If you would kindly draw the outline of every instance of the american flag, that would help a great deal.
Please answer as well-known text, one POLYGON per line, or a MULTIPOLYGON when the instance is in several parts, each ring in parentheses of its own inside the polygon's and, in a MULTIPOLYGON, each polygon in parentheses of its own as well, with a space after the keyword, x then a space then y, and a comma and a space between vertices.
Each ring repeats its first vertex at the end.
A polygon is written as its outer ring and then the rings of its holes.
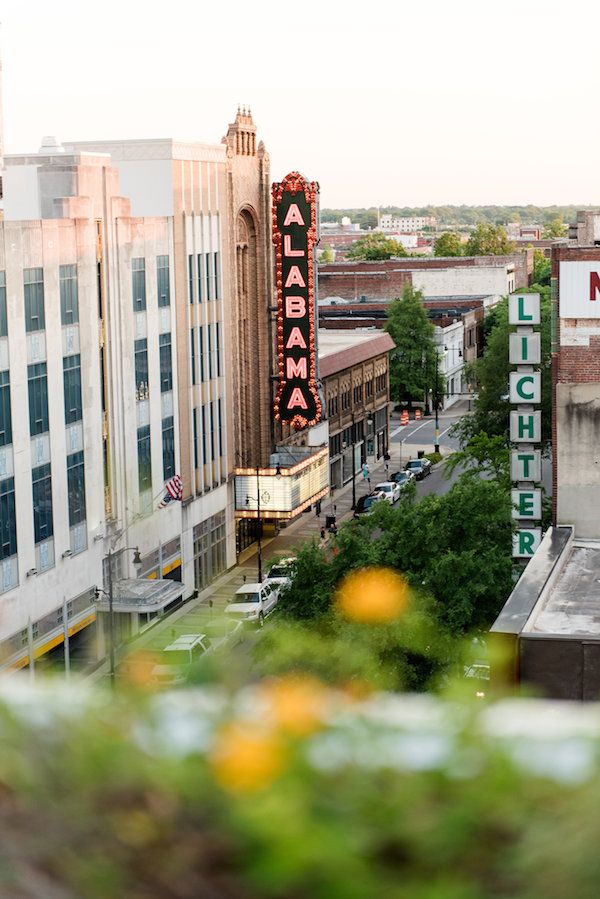
POLYGON ((164 508, 173 500, 182 501, 182 478, 178 475, 174 475, 165 485, 165 495, 158 505, 158 509, 164 508))

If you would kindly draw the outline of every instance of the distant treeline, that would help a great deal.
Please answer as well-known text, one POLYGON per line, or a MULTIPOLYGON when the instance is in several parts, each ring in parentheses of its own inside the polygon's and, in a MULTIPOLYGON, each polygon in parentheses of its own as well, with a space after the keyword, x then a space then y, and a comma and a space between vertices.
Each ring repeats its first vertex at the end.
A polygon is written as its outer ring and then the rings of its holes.
MULTIPOLYGON (((532 205, 522 206, 470 206, 379 207, 379 213, 404 217, 409 216, 413 217, 432 216, 436 218, 438 227, 451 228, 469 228, 481 222, 495 225, 518 221, 524 225, 545 224, 558 217, 566 223, 574 222, 578 209, 597 210, 598 206, 549 206, 541 207, 532 205)), ((378 207, 347 209, 321 209, 321 222, 337 222, 344 216, 349 216, 353 223, 358 223, 364 228, 376 228, 378 223, 378 207)))

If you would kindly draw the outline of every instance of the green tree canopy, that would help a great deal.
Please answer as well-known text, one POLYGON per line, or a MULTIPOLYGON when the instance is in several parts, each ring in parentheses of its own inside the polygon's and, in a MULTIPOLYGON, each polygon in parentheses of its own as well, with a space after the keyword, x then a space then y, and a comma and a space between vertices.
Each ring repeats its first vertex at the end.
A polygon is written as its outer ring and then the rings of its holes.
POLYGON ((328 244, 323 244, 319 249, 319 256, 318 261, 325 264, 334 262, 334 252, 332 247, 328 244))
POLYGON ((436 348, 433 337, 434 333, 434 326, 429 319, 423 305, 423 294, 410 284, 406 284, 401 298, 395 300, 390 304, 386 329, 396 344, 396 349, 390 353, 390 396, 395 401, 422 401, 428 389, 433 387, 435 375, 436 348))
POLYGON ((436 240, 434 252, 435 257, 448 257, 459 256, 463 254, 463 246, 459 234, 451 231, 443 232, 436 240))
POLYGON ((534 257, 533 282, 538 285, 546 287, 550 287, 551 269, 551 260, 545 256, 542 250, 538 249, 534 249, 534 257))
POLYGON ((404 257, 408 255, 402 244, 380 232, 375 231, 368 234, 356 241, 346 253, 347 258, 351 259, 371 261, 372 260, 383 260, 395 257, 404 257))
POLYGON ((563 221, 562 216, 557 215, 548 222, 544 228, 542 234, 542 239, 552 239, 565 237, 567 233, 567 227, 563 221))
POLYGON ((464 474, 445 495, 430 494, 418 502, 414 491, 407 491, 395 508, 383 503, 365 520, 354 520, 342 526, 336 539, 335 554, 312 545, 301 549, 298 556, 297 570, 291 588, 281 596, 280 609, 286 617, 296 620, 320 620, 329 615, 336 587, 346 572, 371 565, 385 565, 402 572, 419 597, 418 606, 434 619, 448 634, 461 635, 471 630, 490 627, 512 590, 511 536, 512 532, 510 494, 501 483, 464 474))
POLYGON ((505 229, 501 225, 485 224, 480 223, 475 227, 470 236, 465 248, 465 255, 469 256, 486 255, 503 255, 511 253, 515 251, 515 245, 508 238, 505 229))

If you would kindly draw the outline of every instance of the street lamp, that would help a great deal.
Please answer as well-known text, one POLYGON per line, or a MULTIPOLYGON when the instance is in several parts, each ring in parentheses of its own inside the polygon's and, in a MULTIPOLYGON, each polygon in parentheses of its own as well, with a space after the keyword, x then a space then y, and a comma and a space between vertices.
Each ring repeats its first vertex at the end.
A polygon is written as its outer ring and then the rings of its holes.
MULTIPOLYGON (((256 502, 257 508, 257 569, 258 583, 262 583, 262 530, 261 507, 261 496, 259 480, 259 466, 256 466, 257 495, 256 499, 248 495, 246 497, 246 507, 252 501, 256 502)), ((263 491, 262 498, 264 502, 268 502, 270 498, 268 491, 263 491)), ((279 475, 281 473, 279 465, 279 475)))
POLYGON ((107 556, 108 566, 108 583, 109 621, 109 673, 111 685, 111 689, 115 690, 115 640, 114 617, 114 598, 113 575, 113 560, 126 551, 132 551, 134 554, 132 561, 134 565, 138 566, 142 564, 139 547, 124 547, 115 551, 109 549, 107 556))
MULTIPOLYGON (((355 456, 356 435, 355 420, 355 414, 352 410, 351 415, 352 428, 351 433, 352 463, 352 504, 351 508, 353 512, 356 507, 356 479, 355 456)), ((346 444, 344 441, 343 447, 345 450, 346 444)))

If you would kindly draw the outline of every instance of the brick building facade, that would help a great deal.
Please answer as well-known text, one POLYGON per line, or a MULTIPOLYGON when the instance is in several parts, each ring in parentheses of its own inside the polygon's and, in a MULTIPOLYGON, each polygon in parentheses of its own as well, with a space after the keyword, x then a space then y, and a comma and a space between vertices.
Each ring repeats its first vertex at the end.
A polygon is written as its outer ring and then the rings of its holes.
POLYGON ((328 331, 319 335, 319 360, 329 426, 330 481, 331 488, 337 488, 352 479, 353 473, 357 473, 365 460, 373 461, 382 457, 388 446, 389 438, 389 353, 395 346, 388 333, 356 332, 352 334, 328 331))

